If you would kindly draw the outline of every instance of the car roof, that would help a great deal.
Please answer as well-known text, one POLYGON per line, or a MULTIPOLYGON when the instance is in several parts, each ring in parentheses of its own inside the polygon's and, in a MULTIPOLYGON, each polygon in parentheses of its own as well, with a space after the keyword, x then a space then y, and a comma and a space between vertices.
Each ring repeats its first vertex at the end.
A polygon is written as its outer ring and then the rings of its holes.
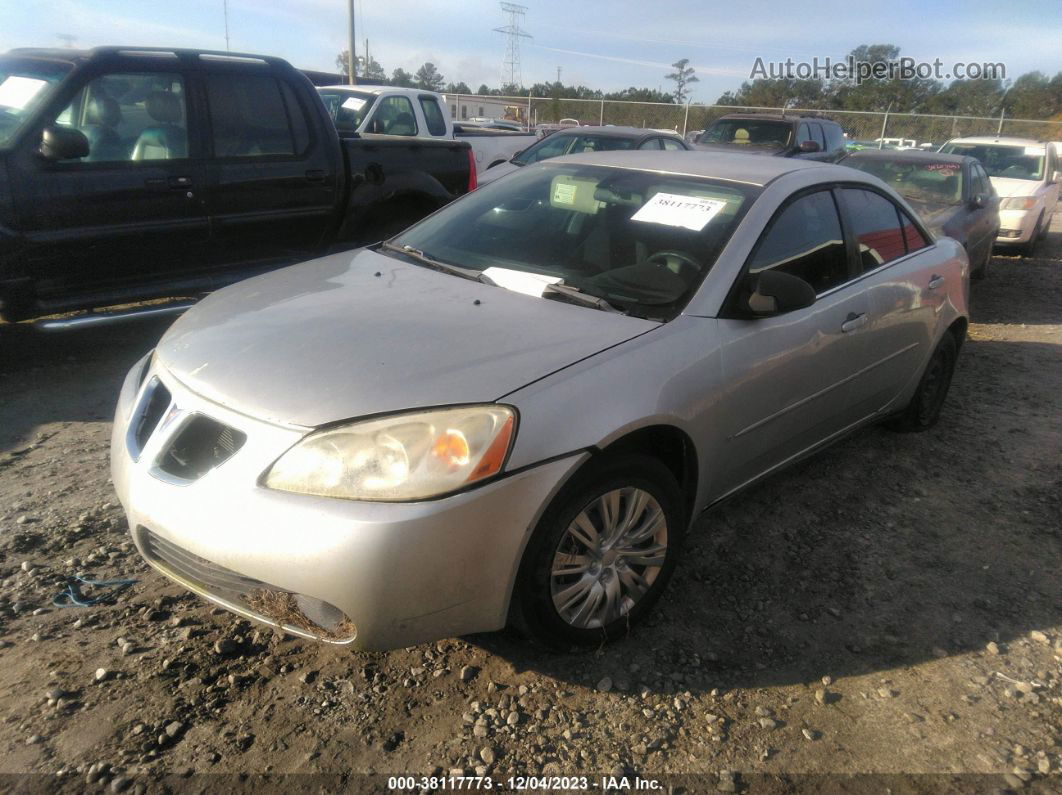
POLYGON ((828 163, 788 158, 782 158, 740 153, 721 153, 692 150, 688 151, 633 151, 632 150, 575 154, 542 161, 545 166, 572 163, 657 172, 739 182, 763 187, 776 178, 792 172, 814 169, 822 170, 823 181, 836 180, 852 180, 857 173, 861 179, 865 176, 863 172, 828 163))
POLYGON ((948 154, 918 150, 892 150, 864 149, 851 152, 845 156, 844 160, 852 159, 861 160, 876 160, 945 163, 953 163, 957 165, 961 165, 966 162, 975 162, 976 158, 968 155, 948 154))
POLYGON ((438 94, 439 92, 418 88, 387 86, 389 85, 365 85, 335 84, 337 85, 319 86, 318 89, 347 90, 378 94, 383 93, 414 94, 438 94))
POLYGON ((950 139, 945 145, 954 143, 969 144, 993 144, 1019 146, 1030 146, 1045 145, 1045 141, 1027 138, 1008 136, 974 136, 968 137, 950 139))
POLYGON ((645 137, 668 136, 682 138, 678 133, 671 131, 662 131, 658 129, 615 126, 581 126, 563 128, 552 134, 550 138, 561 136, 578 135, 590 133, 596 135, 606 137, 645 137))
POLYGON ((731 120, 740 120, 744 121, 755 120, 761 121, 763 120, 785 122, 814 121, 838 124, 834 120, 820 116, 789 114, 784 115, 776 114, 746 113, 748 114, 727 114, 714 121, 731 120))

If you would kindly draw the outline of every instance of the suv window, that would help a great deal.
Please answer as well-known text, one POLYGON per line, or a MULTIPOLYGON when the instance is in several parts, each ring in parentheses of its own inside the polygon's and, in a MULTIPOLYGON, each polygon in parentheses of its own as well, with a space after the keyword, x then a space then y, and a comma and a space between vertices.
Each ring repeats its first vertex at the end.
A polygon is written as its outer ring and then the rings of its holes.
POLYGON ((111 73, 94 79, 78 92, 71 102, 54 120, 57 125, 78 130, 85 135, 89 143, 89 155, 80 162, 115 162, 188 158, 187 109, 184 82, 180 75, 172 73, 111 73))
POLYGON ((992 189, 991 182, 983 168, 978 164, 972 164, 971 170, 974 178, 972 191, 975 195, 979 193, 988 196, 992 196, 992 189))
POLYGON ((436 136, 441 136, 446 134, 446 125, 445 120, 436 98, 429 96, 420 96, 419 100, 425 119, 429 134, 436 136))
POLYGON ((368 127, 368 132, 378 134, 412 136, 417 134, 417 126, 413 106, 409 99, 404 96, 390 96, 382 98, 378 103, 368 127))
POLYGON ((907 253, 898 210, 893 202, 879 194, 867 190, 847 188, 841 190, 841 198, 844 203, 857 243, 862 272, 869 271, 903 256, 907 253))
POLYGON ((826 144, 822 126, 816 122, 811 122, 810 126, 812 130, 813 138, 819 145, 821 151, 826 151, 826 144))
POLYGON ((254 157, 284 155, 294 155, 296 151, 294 136, 278 81, 271 76, 218 74, 206 74, 208 104, 210 111, 214 152, 216 157, 254 157))
POLYGON ((749 273, 755 273, 770 269, 777 269, 803 279, 813 286, 818 295, 850 280, 847 254, 837 209, 830 190, 821 190, 796 199, 777 214, 757 245, 749 264, 749 273))
POLYGON ((838 124, 830 122, 823 122, 822 126, 825 134, 827 151, 836 151, 844 148, 844 138, 842 129, 838 124))
POLYGON ((685 151, 685 147, 677 141, 669 138, 661 139, 662 148, 667 151, 685 151))
POLYGON ((801 122, 798 127, 796 145, 799 146, 806 141, 814 140, 811 133, 809 125, 805 122, 801 122))
POLYGON ((641 143, 637 148, 640 150, 652 150, 656 151, 661 149, 661 138, 650 138, 641 143))

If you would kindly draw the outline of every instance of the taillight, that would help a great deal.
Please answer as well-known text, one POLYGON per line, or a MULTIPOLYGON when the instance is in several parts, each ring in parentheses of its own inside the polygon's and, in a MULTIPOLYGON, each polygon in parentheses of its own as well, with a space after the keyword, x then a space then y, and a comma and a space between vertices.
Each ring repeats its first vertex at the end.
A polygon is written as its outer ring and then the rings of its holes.
POLYGON ((471 148, 467 149, 467 155, 469 167, 468 193, 473 191, 478 187, 476 168, 476 164, 474 154, 471 148))

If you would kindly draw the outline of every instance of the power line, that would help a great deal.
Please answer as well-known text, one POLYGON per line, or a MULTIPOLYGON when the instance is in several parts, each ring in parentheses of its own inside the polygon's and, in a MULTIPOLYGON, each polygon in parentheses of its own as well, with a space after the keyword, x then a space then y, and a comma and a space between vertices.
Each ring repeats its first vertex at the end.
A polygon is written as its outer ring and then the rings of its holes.
POLYGON ((500 2, 500 8, 510 17, 508 26, 492 29, 507 36, 507 46, 502 75, 503 84, 522 86, 520 44, 520 38, 534 38, 520 28, 528 7, 514 3, 500 2))

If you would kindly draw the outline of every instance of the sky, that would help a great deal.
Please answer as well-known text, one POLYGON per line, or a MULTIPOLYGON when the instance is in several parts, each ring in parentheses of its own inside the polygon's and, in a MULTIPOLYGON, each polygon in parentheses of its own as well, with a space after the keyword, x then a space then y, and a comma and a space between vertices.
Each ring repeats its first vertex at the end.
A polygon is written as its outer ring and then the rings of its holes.
MULTIPOLYGON (((533 38, 520 40, 523 84, 555 81, 560 66, 562 82, 611 91, 629 86, 671 89, 665 77, 674 61, 687 57, 701 81, 693 86, 692 101, 709 102, 748 79, 756 58, 773 61, 839 58, 863 42, 898 44, 902 54, 925 61, 1004 62, 1009 78, 1036 69, 1051 75, 1062 70, 1062 3, 1055 0, 946 0, 890 0, 886 3, 844 2, 781 3, 756 0, 729 4, 696 0, 522 0, 527 9, 521 27, 533 38)), ((413 72, 426 60, 434 63, 445 79, 495 87, 502 82, 507 37, 492 30, 509 23, 497 0, 355 0, 358 52, 368 37, 371 55, 390 73, 397 66, 413 72)), ((45 4, 15 0, 0 0, 0 51, 23 46, 63 46, 62 35, 74 36, 77 48, 109 44, 225 49, 223 0, 51 0, 45 4)), ((227 0, 231 50, 282 56, 300 68, 334 71, 335 54, 346 48, 347 0, 227 0)))

